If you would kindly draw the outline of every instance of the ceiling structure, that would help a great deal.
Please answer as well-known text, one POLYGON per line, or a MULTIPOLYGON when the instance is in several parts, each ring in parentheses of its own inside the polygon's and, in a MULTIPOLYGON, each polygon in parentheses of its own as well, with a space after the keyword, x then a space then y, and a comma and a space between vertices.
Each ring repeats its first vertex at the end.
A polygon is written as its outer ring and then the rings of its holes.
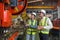
POLYGON ((28 2, 28 7, 26 8, 48 8, 51 9, 49 8, 53 9, 51 8, 56 9, 58 5, 59 7, 60 5, 60 0, 27 0, 28 2))
MULTIPOLYGON (((32 11, 38 12, 38 10, 40 10, 40 9, 47 9, 48 12, 50 13, 50 10, 52 11, 52 10, 56 10, 57 9, 58 4, 60 5, 60 0, 28 0, 28 7, 27 8, 28 8, 28 10, 30 10, 31 9, 31 11, 29 11, 29 12, 32 12, 32 11), (34 10, 37 9, 37 10, 34 10), (49 11, 48 10, 49 10, 49 11)), ((27 11, 28 12, 28 11, 27 11)))
POLYGON ((58 4, 58 0, 28 0, 28 6, 56 6, 58 4))
POLYGON ((52 1, 50 2, 55 1, 55 2, 59 0, 27 0, 28 2, 29 3, 41 1, 49 2, 52 1))

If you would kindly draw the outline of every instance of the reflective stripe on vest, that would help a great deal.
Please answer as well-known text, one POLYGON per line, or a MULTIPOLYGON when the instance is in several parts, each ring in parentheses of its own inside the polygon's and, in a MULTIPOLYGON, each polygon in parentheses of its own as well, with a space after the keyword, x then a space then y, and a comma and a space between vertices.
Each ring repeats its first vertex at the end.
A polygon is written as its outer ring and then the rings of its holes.
POLYGON ((32 35, 35 35, 36 33, 36 29, 29 29, 31 28, 27 29, 27 34, 31 34, 32 31, 32 35))
MULTIPOLYGON (((42 19, 39 23, 39 26, 48 26, 48 24, 46 22, 47 18, 45 17, 43 21, 42 19)), ((49 31, 44 29, 40 31, 41 33, 45 34, 49 34, 49 31)))
MULTIPOLYGON (((27 30, 27 34, 31 34, 32 31, 32 35, 35 35, 36 33, 36 29, 34 29, 28 28, 27 30)), ((31 20, 27 21, 29 22, 29 25, 34 25, 32 26, 36 25, 36 20, 33 21, 33 24, 31 20)))

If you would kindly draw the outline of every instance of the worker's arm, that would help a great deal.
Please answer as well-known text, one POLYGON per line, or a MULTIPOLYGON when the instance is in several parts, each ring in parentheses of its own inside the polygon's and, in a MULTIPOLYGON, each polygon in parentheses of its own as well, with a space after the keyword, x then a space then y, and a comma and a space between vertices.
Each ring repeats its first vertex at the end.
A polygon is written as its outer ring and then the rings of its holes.
POLYGON ((45 29, 49 30, 53 28, 53 26, 51 20, 48 18, 46 22, 47 22, 48 26, 44 26, 44 30, 45 29))

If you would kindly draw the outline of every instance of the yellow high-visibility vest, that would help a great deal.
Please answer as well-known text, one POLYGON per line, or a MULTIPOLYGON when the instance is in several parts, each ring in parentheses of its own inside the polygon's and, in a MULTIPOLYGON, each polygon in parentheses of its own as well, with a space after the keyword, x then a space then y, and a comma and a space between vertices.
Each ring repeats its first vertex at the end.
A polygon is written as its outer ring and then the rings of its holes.
MULTIPOLYGON (((42 20, 39 22, 39 26, 44 26, 42 27, 47 26, 49 25, 46 23, 47 17, 44 17, 44 20, 42 20)), ((44 34, 49 34, 49 31, 45 29, 40 30, 40 32, 44 34)))
POLYGON ((29 24, 30 26, 32 23, 33 27, 36 23, 36 20, 33 21, 33 24, 31 20, 29 20, 29 24))
MULTIPOLYGON (((27 34, 31 34, 31 30, 32 31, 32 35, 35 35, 36 33, 36 29, 30 28, 27 29, 27 34)), ((31 25, 31 22, 33 26, 36 25, 36 20, 33 21, 33 24, 31 20, 28 21, 29 25, 31 25)))

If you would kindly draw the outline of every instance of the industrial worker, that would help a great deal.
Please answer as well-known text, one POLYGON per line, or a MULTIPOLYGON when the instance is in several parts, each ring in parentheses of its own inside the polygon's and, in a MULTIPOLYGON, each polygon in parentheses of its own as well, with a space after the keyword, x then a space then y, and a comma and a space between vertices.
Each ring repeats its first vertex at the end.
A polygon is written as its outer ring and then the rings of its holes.
POLYGON ((49 35, 49 31, 52 27, 53 29, 53 26, 51 21, 48 17, 44 16, 46 15, 46 11, 44 9, 41 9, 40 13, 39 11, 39 15, 40 19, 38 27, 40 40, 48 40, 49 35))
POLYGON ((27 26, 28 28, 27 29, 26 40, 35 40, 36 31, 37 27, 37 20, 35 19, 36 15, 36 13, 34 11, 31 15, 30 20, 29 18, 27 26))

